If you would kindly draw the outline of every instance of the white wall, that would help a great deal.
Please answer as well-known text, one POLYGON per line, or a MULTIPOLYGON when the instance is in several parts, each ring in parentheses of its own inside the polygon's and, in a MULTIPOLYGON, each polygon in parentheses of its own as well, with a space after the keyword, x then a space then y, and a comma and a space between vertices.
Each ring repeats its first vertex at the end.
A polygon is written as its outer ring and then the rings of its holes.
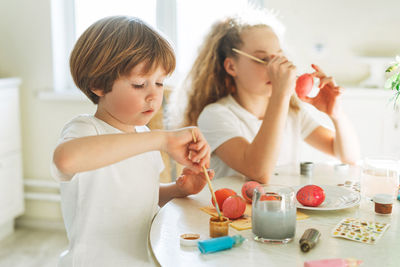
POLYGON ((387 0, 383 1, 367 0, 264 0, 265 6, 279 12, 282 21, 286 27, 286 42, 291 49, 293 60, 302 71, 311 71, 310 64, 315 63, 319 64, 342 85, 354 85, 367 77, 369 68, 355 56, 393 56, 400 53, 400 39, 398 35, 400 20, 399 12, 400 8, 400 0, 387 0), (325 48, 322 53, 317 53, 314 48, 316 43, 322 43, 325 48))
MULTIPOLYGON (((51 179, 49 171, 49 162, 61 128, 71 117, 81 113, 93 113, 94 106, 87 101, 48 101, 37 99, 36 92, 43 90, 52 90, 51 28, 50 21, 50 0, 1 0, 0 8, 0 77, 18 76, 22 78, 21 92, 23 143, 24 177, 39 179, 51 179)), ((287 40, 295 54, 295 59, 299 66, 305 66, 312 62, 320 63, 330 73, 344 83, 356 83, 367 75, 367 69, 354 58, 355 54, 390 55, 400 52, 400 39, 398 35, 400 1, 396 0, 376 1, 350 0, 305 0, 299 1, 265 0, 267 6, 280 10, 283 20, 287 27, 287 40), (321 41, 326 47, 326 53, 319 56, 314 53, 313 44, 321 41)), ((25 216, 35 218, 60 221, 61 217, 58 204, 33 201, 28 203, 25 216)))
MULTIPOLYGON (((92 113, 94 106, 87 101, 83 102, 59 101, 46 101, 38 99, 36 95, 39 90, 52 90, 52 70, 50 10, 50 0, 1 0, 0 5, 0 77, 7 77, 14 76, 21 77, 22 81, 21 90, 21 110, 24 177, 39 179, 51 179, 49 169, 52 153, 63 125, 72 117, 81 113, 92 113)), ((38 201, 28 201, 26 205, 26 217, 37 219, 61 220, 61 215, 59 205, 55 203, 49 203, 38 201)))

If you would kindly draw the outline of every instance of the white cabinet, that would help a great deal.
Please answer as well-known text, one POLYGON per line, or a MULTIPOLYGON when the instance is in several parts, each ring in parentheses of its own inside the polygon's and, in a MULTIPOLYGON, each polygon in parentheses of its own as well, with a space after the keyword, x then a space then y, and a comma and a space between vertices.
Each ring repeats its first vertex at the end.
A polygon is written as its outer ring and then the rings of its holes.
POLYGON ((400 157, 400 114, 398 110, 394 109, 394 102, 391 100, 394 94, 392 90, 376 89, 360 89, 355 88, 348 89, 343 98, 343 107, 353 123, 357 131, 360 140, 361 152, 362 157, 371 156, 391 156, 400 157))
MULTIPOLYGON (((353 124, 359 137, 361 153, 361 158, 368 156, 392 156, 400 158, 400 111, 394 109, 394 103, 390 101, 394 94, 392 90, 359 88, 347 88, 342 97, 342 105, 345 112, 353 124)), ((325 155, 304 144, 304 151, 302 160, 319 161, 333 159, 325 155)), ((328 117, 323 114, 316 114, 315 111, 313 113, 321 122, 329 127, 334 127, 328 117)))
POLYGON ((8 234, 12 229, 13 222, 15 217, 22 214, 24 210, 22 170, 21 143, 20 118, 19 93, 18 88, 20 80, 16 78, 10 78, 6 79, 0 79, 0 237, 8 234))

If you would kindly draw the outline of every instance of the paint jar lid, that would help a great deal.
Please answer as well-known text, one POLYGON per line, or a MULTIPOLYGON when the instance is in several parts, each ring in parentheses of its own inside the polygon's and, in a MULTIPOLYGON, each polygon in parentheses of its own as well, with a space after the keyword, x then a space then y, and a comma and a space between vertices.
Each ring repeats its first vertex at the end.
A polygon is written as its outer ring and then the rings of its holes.
POLYGON ((200 236, 199 234, 187 233, 185 234, 180 235, 180 245, 183 246, 193 246, 193 247, 197 246, 197 242, 200 240, 200 236))
POLYGON ((345 171, 349 170, 349 165, 344 163, 339 163, 341 164, 335 164, 334 167, 335 171, 345 171))
POLYGON ((373 200, 375 203, 384 204, 392 204, 393 202, 393 197, 391 195, 387 194, 376 194, 375 196, 374 194, 373 200))

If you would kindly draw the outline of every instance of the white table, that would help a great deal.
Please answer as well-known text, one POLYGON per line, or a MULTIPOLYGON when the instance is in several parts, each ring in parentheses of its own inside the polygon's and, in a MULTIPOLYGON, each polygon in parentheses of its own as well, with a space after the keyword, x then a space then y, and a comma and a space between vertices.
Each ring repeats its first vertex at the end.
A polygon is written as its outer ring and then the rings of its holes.
MULTIPOLYGON (((206 186, 202 192, 197 195, 186 198, 172 200, 161 209, 154 219, 150 233, 150 242, 152 251, 160 266, 303 266, 304 261, 331 258, 356 258, 364 261, 363 267, 370 266, 386 267, 391 266, 400 266, 400 222, 399 218, 400 202, 396 200, 393 206, 393 213, 389 216, 376 215, 371 201, 362 200, 359 206, 343 210, 327 211, 300 210, 310 218, 297 221, 295 239, 286 245, 265 244, 254 241, 251 230, 238 231, 230 227, 229 231, 230 235, 240 234, 247 239, 241 246, 211 254, 202 255, 197 247, 180 247, 179 236, 184 233, 199 233, 202 239, 208 239, 209 226, 208 225, 210 216, 198 208, 210 205, 211 194, 206 186), (331 232, 334 226, 344 218, 351 217, 392 224, 378 242, 373 245, 332 237, 331 232), (299 239, 307 228, 317 228, 321 233, 321 237, 317 245, 307 253, 300 252, 299 239)), ((307 178, 299 175, 297 168, 288 166, 277 170, 270 183, 292 185, 300 185, 310 183, 324 185, 336 185, 347 180, 359 180, 358 168, 351 168, 347 174, 339 173, 335 171, 332 165, 321 165, 315 166, 312 178, 307 178)), ((244 178, 234 177, 225 177, 213 180, 214 190, 225 187, 233 189, 240 195, 241 186, 245 182, 244 178)))

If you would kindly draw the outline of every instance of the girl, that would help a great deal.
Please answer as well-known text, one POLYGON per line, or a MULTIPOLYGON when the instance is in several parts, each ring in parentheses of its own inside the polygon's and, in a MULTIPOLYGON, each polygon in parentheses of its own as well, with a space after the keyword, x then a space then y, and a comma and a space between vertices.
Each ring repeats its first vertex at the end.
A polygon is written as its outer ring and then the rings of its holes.
MULTIPOLYGON (((315 71, 312 75, 320 80, 320 91, 316 97, 302 99, 330 117, 335 127, 334 132, 317 124, 306 111, 294 93, 296 77, 296 66, 286 58, 282 50, 279 39, 271 25, 278 25, 275 19, 272 23, 245 23, 242 18, 232 17, 213 25, 188 76, 188 102, 184 117, 184 125, 198 125, 212 148, 211 165, 214 169, 217 177, 241 174, 262 183, 267 183, 276 165, 280 165, 298 163, 301 140, 330 155, 338 157, 342 162, 353 164, 359 157, 357 137, 350 123, 340 107, 338 99, 342 89, 336 85, 331 77, 327 77, 318 66, 312 65, 315 71), (241 51, 268 63, 262 64, 245 56, 241 51)), ((263 17, 274 18, 269 15, 263 17)))
POLYGON ((60 183, 63 216, 70 244, 68 250, 60 257, 60 266, 142 266, 149 263, 147 251, 148 233, 152 218, 156 211, 157 203, 161 206, 174 197, 183 197, 200 192, 205 184, 205 178, 200 172, 201 166, 209 164, 209 147, 199 130, 193 127, 174 131, 151 131, 145 126, 161 106, 163 95, 163 79, 175 69, 175 58, 172 48, 166 40, 146 24, 138 19, 127 17, 109 17, 98 21, 88 28, 78 40, 71 54, 70 65, 72 76, 78 88, 84 92, 93 103, 97 104, 97 112, 93 115, 82 115, 73 119, 63 129, 59 144, 55 150, 53 158, 53 174, 60 183), (159 173, 164 169, 160 154, 157 150, 165 151, 177 161, 186 166, 181 177, 175 183, 159 186, 159 173), (192 131, 197 139, 196 145, 192 139, 192 131))

